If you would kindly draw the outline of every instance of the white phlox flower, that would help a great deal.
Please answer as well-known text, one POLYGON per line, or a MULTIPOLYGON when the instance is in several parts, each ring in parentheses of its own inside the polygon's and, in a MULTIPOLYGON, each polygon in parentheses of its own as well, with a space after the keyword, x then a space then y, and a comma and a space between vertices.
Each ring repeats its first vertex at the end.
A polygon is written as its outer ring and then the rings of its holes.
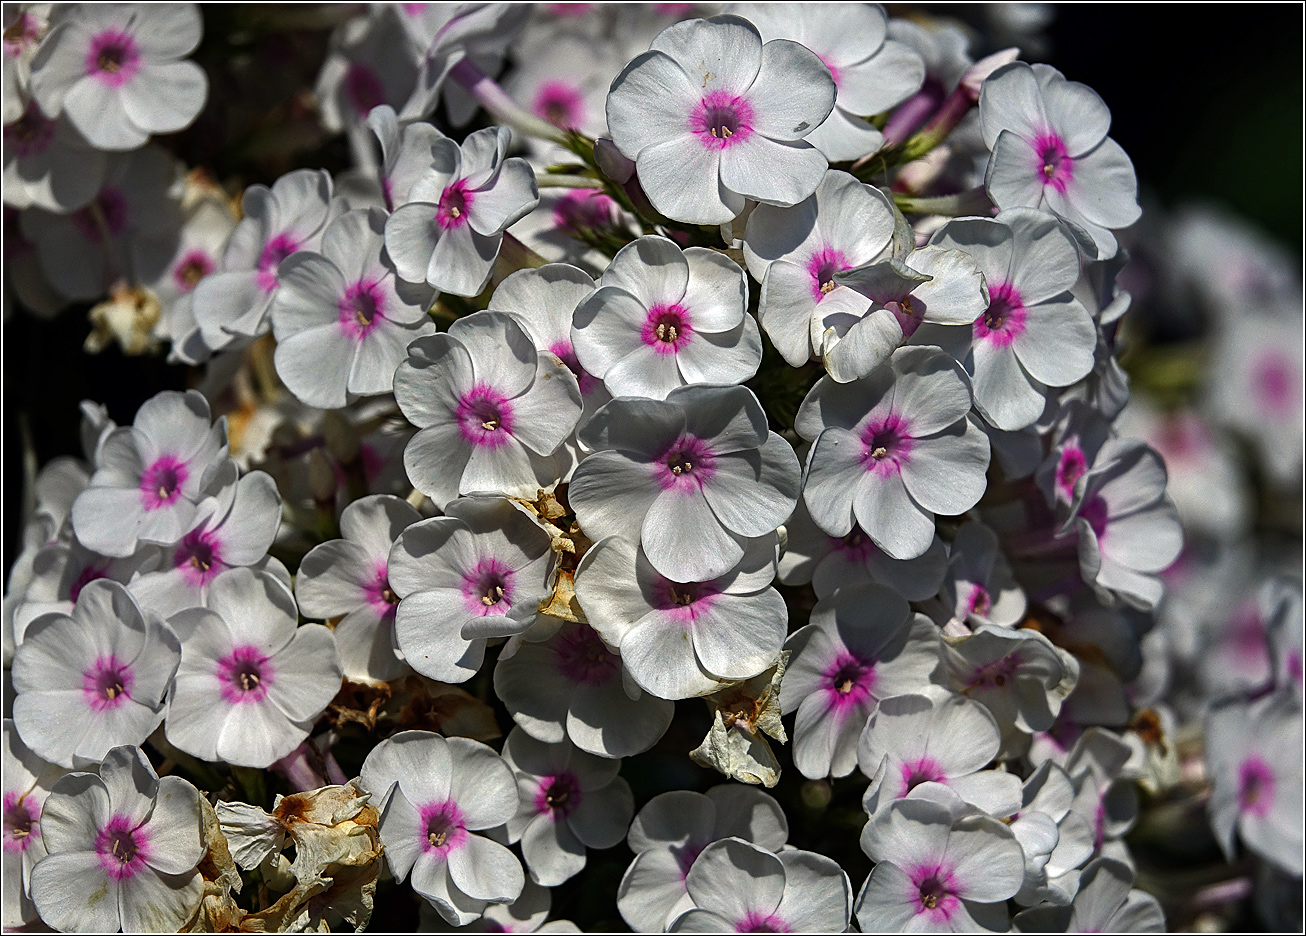
POLYGON ((765 3, 732 4, 729 11, 753 21, 763 40, 782 39, 797 41, 814 53, 829 70, 836 87, 835 106, 828 118, 805 138, 833 162, 856 159, 879 150, 885 138, 865 117, 884 113, 909 98, 920 89, 927 73, 924 60, 909 44, 889 38, 890 26, 883 8, 877 4, 837 4, 784 8, 765 3))
POLYGON ((1027 605, 1025 593, 1014 580, 1009 564, 1000 550, 997 537, 990 528, 977 521, 968 521, 959 528, 950 548, 947 571, 943 578, 940 595, 941 610, 948 616, 944 631, 960 637, 958 630, 974 629, 986 624, 1012 628, 1023 619, 1027 605))
POLYGON ((1135 874, 1127 864, 1108 858, 1098 858, 1085 867, 1080 877, 1078 893, 1069 907, 1038 907, 1023 911, 1013 918, 1013 931, 1019 933, 1078 933, 1101 932, 1165 933, 1167 929, 1162 907, 1155 897, 1139 889, 1132 889, 1135 874))
POLYGON ((591 451, 574 472, 568 495, 581 527, 593 541, 615 535, 641 546, 654 570, 678 582, 706 581, 723 575, 743 559, 747 539, 770 535, 791 514, 799 493, 799 466, 791 445, 767 427, 766 415, 753 393, 744 387, 701 387, 673 389, 665 401, 617 399, 604 406, 580 428, 580 444, 591 451))
POLYGON ((268 311, 277 343, 274 359, 278 375, 293 394, 308 406, 335 410, 361 397, 391 392, 395 372, 412 340, 435 333, 435 327, 426 314, 431 298, 430 289, 399 281, 384 257, 385 212, 375 208, 345 212, 329 224, 323 233, 319 253, 304 249, 283 261, 278 270, 279 287, 268 311))
POLYGON ((837 863, 823 855, 790 847, 775 853, 739 838, 727 838, 705 847, 687 874, 685 884, 693 907, 676 917, 667 927, 667 932, 843 932, 852 918, 852 889, 847 877, 837 863))
POLYGON ((405 659, 418 673, 445 682, 464 682, 480 670, 488 638, 510 636, 525 632, 534 621, 541 603, 550 595, 549 574, 552 556, 548 534, 505 500, 490 498, 465 498, 446 504, 446 516, 415 523, 404 530, 389 553, 388 569, 389 586, 400 599, 395 618, 395 639, 405 659))
POLYGON ((198 6, 191 3, 162 4, 81 4, 56 7, 51 27, 32 61, 32 93, 48 115, 65 113, 92 145, 105 150, 132 150, 144 144, 151 134, 172 133, 189 126, 200 113, 207 95, 208 83, 202 68, 185 59, 199 44, 203 26, 198 6))
POLYGON ((561 477, 555 455, 575 428, 583 406, 577 378, 553 352, 538 352, 530 337, 513 318, 501 312, 482 312, 457 320, 448 331, 413 340, 393 379, 396 399, 402 412, 420 431, 406 444, 403 462, 414 486, 441 507, 461 494, 492 493, 531 497, 561 477))
POLYGON ((799 435, 815 443, 809 452, 803 496, 814 522, 830 536, 847 536, 856 522, 887 555, 907 560, 924 554, 934 541, 934 514, 957 515, 973 507, 985 490, 989 455, 988 439, 967 416, 971 402, 969 383, 958 365, 937 349, 910 346, 894 352, 887 365, 854 382, 842 385, 826 377, 817 382, 804 400, 794 425, 799 435))
POLYGON ((634 799, 628 783, 616 774, 622 761, 589 755, 567 741, 551 744, 535 740, 518 726, 507 736, 502 756, 514 771, 519 799, 517 812, 506 826, 510 842, 521 841, 523 855, 532 880, 544 886, 555 886, 579 873, 586 864, 586 848, 607 849, 623 841, 634 811, 634 799))
POLYGON ((674 704, 643 691, 626 670, 620 656, 607 647, 593 628, 586 624, 563 623, 555 634, 542 642, 523 641, 513 656, 501 653, 494 671, 493 688, 516 722, 530 736, 542 742, 557 743, 566 738, 583 751, 603 757, 621 758, 648 750, 662 737, 674 716, 674 704))
POLYGON ((300 612, 307 617, 325 619, 343 616, 333 628, 345 676, 354 681, 389 681, 409 671, 397 651, 394 633, 395 612, 400 599, 389 583, 388 564, 390 551, 403 530, 422 519, 410 504, 393 495, 372 495, 351 503, 340 515, 341 539, 330 540, 313 548, 302 560, 294 584, 300 612))
POLYGON ((366 122, 380 145, 381 159, 377 171, 382 200, 387 211, 407 203, 412 186, 430 166, 438 140, 444 139, 443 134, 430 123, 419 121, 401 121, 389 104, 379 104, 366 113, 366 122))
POLYGON ((1074 787, 1062 768, 1050 761, 1044 761, 1023 784, 1021 810, 1010 817, 1010 828, 1025 852, 1025 880, 1015 899, 1024 906, 1034 906, 1044 901, 1063 907, 1073 897, 1079 883, 1078 868, 1091 857, 1094 849, 1093 827, 1072 809, 1075 793, 1074 787))
POLYGON ((678 23, 665 30, 613 80, 606 107, 608 125, 618 150, 636 163, 640 183, 655 208, 670 219, 693 224, 723 224, 742 212, 748 199, 770 204, 793 205, 812 194, 827 169, 826 158, 805 138, 832 113, 836 90, 828 68, 808 48, 783 38, 764 42, 755 26, 738 16, 724 15, 678 23))
POLYGON ((894 232, 894 212, 887 195, 842 171, 827 170, 813 194, 790 208, 760 204, 749 214, 742 247, 749 271, 762 284, 758 312, 759 323, 790 366, 800 366, 822 354, 822 336, 828 324, 860 319, 871 307, 871 299, 835 280, 833 274, 882 260, 894 232))
POLYGON ((1034 474, 1034 478, 1049 504, 1063 519, 1075 498, 1075 485, 1096 461, 1098 453, 1106 442, 1115 435, 1112 423, 1082 400, 1070 400, 1063 404, 1051 427, 1049 452, 1034 474))
POLYGON ((479 833, 503 825, 515 815, 518 799, 513 772, 505 760, 484 744, 463 738, 445 738, 427 731, 404 731, 376 745, 362 765, 361 786, 372 794, 381 813, 380 831, 390 872, 400 881, 410 876, 414 890, 432 904, 447 923, 464 926, 482 915, 490 903, 512 903, 522 891, 526 879, 518 858, 502 845, 479 833))
POLYGON ((1118 244, 1112 231, 1131 226, 1142 214, 1137 202, 1137 181, 1131 161, 1122 148, 1109 137, 1110 111, 1098 95, 1086 85, 1066 80, 1062 73, 1048 65, 1014 62, 995 71, 980 89, 979 113, 984 143, 991 153, 985 176, 985 189, 998 208, 1027 207, 1047 210, 1084 230, 1096 246, 1100 259, 1114 257, 1118 244))
MULTIPOLYGON (((527 878, 520 896, 510 904, 491 904, 486 907, 483 916, 460 929, 473 933, 580 933, 579 926, 568 920, 548 920, 552 902, 552 891, 527 878)), ((419 907, 419 932, 436 932, 448 926, 428 902, 419 907)))
POLYGON ((774 534, 748 541, 740 562, 721 576, 699 582, 679 582, 657 572, 641 547, 621 537, 607 537, 595 544, 582 559, 576 575, 576 593, 589 622, 602 639, 621 654, 623 665, 642 689, 660 698, 679 699, 706 694, 724 682, 753 678, 774 664, 784 643, 788 614, 783 599, 771 585, 775 574, 776 540, 774 534))
POLYGON ((471 133, 461 146, 448 139, 434 141, 426 170, 412 183, 406 203, 396 208, 385 222, 385 244, 400 278, 411 283, 426 283, 443 292, 461 296, 476 296, 487 286, 507 228, 538 205, 539 195, 534 173, 529 164, 520 157, 505 158, 512 134, 507 127, 491 127, 471 133))
POLYGON ((639 811, 631 825, 627 841, 636 856, 623 877, 617 896, 617 906, 625 922, 638 932, 660 932, 695 903, 687 891, 687 875, 702 852, 713 842, 728 838, 751 843, 772 853, 781 851, 788 837, 788 824, 783 810, 772 797, 755 787, 722 783, 702 793, 679 789, 655 796, 639 811))
POLYGON ((225 572, 210 586, 207 608, 187 608, 168 620, 181 642, 181 660, 169 699, 165 729, 169 743, 199 759, 263 768, 294 750, 307 736, 314 721, 339 690, 342 674, 334 639, 327 628, 312 623, 296 627, 296 608, 288 587, 269 574, 241 568, 225 572))
POLYGON ((4 7, 0 25, 3 29, 3 67, 0 71, 0 99, 3 124, 7 126, 20 119, 30 94, 31 62, 48 30, 52 3, 12 3, 4 7))
MULTIPOLYGON (((613 79, 626 61, 608 43, 598 43, 579 35, 562 33, 530 54, 519 59, 518 66, 504 81, 504 89, 536 116, 562 129, 574 129, 591 138, 598 138, 606 133, 605 99, 613 79)), ((557 151, 556 146, 528 138, 528 145, 541 154, 557 151)))
POLYGON ((763 353, 757 323, 747 312, 747 282, 742 269, 718 251, 694 247, 682 250, 667 238, 651 235, 641 237, 619 250, 598 282, 598 289, 576 307, 570 336, 579 363, 603 383, 612 396, 633 396, 662 400, 675 388, 687 385, 741 383, 756 374, 763 353))
POLYGON ((67 771, 38 757, 19 738, 11 719, 3 719, 3 749, 0 753, 3 765, 2 843, 3 883, 3 925, 7 928, 20 926, 38 918, 31 900, 29 886, 32 868, 47 852, 42 833, 41 820, 43 804, 52 786, 67 771))
POLYGON ((858 740, 878 700, 911 691, 928 682, 939 664, 939 631, 924 615, 912 614, 905 600, 887 587, 869 583, 843 587, 835 595, 818 602, 808 624, 791 635, 784 645, 791 654, 781 686, 781 709, 786 714, 797 711, 793 755, 796 768, 808 778, 846 777, 858 766, 858 740))
MULTIPOLYGON (((1132 860, 1121 839, 1133 826, 1138 816, 1138 798, 1135 784, 1122 778, 1123 772, 1132 755, 1131 747, 1115 733, 1099 727, 1090 727, 1081 734, 1065 756, 1063 767, 1076 792, 1071 810, 1089 824, 1093 833, 1093 858, 1102 855, 1118 858, 1132 865, 1132 860)), ((1031 757, 1037 752, 1032 748, 1031 757)))
MULTIPOLYGON (((47 117, 35 100, 27 102, 19 118, 3 127, 3 175, 5 204, 21 208, 35 206, 56 213, 75 211, 89 203, 100 189, 107 164, 105 154, 91 146, 73 126, 66 115, 55 118, 47 117)), ((6 74, 9 61, 6 57, 6 74)))
POLYGON ((32 871, 32 897, 44 922, 65 932, 153 932, 178 930, 193 917, 205 893, 205 883, 197 866, 205 853, 198 789, 178 776, 159 777, 139 747, 119 746, 107 752, 97 772, 71 774, 57 782, 44 802, 42 835, 49 854, 32 871))
POLYGON ((15 650, 12 670, 14 723, 24 743, 42 758, 70 769, 101 758, 116 745, 142 743, 164 718, 164 699, 180 661, 179 640, 157 615, 142 611, 122 584, 100 579, 83 588, 70 615, 52 613, 37 619, 28 627, 22 645, 15 650))

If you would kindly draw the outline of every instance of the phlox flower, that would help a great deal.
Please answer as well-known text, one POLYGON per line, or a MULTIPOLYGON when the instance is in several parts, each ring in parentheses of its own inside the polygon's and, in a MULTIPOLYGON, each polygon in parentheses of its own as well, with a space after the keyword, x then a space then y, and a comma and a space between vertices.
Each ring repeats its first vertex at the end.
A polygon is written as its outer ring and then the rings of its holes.
POLYGON ((700 582, 681 582, 662 575, 653 567, 643 549, 622 537, 607 537, 590 547, 576 572, 576 595, 591 625, 603 640, 621 654, 623 663, 641 689, 661 698, 678 699, 701 695, 718 688, 721 682, 746 679, 760 674, 775 663, 784 642, 788 615, 783 599, 771 585, 775 573, 776 541, 774 535, 749 541, 739 563, 723 575, 700 582))
POLYGON ((1078 481, 1096 461, 1098 453, 1107 440, 1115 435, 1111 421, 1083 400, 1071 400, 1064 403, 1052 424, 1050 436, 1050 452, 1035 471, 1034 479, 1051 507, 1062 517, 1066 516, 1075 497, 1075 486, 1078 481))
POLYGON ((984 82, 979 95, 979 114, 984 143, 991 153, 985 176, 985 189, 998 208, 1028 207, 1046 210, 1086 231, 1096 247, 1100 259, 1114 257, 1118 246, 1112 230, 1131 226, 1142 214, 1137 202, 1137 181, 1132 164, 1122 148, 1109 137, 1110 111, 1098 95, 1088 86, 1066 80, 1062 73, 1048 65, 1013 62, 998 69, 984 82))
POLYGON ((379 104, 366 113, 366 123, 376 138, 381 150, 381 159, 377 172, 384 207, 388 211, 407 203, 412 186, 430 166, 433 148, 444 136, 432 124, 421 121, 400 121, 391 105, 379 104))
POLYGON ((639 180, 654 207, 669 218, 691 224, 723 224, 743 211, 746 199, 791 206, 812 194, 828 166, 824 155, 804 139, 828 117, 834 105, 835 87, 829 71, 816 55, 796 42, 778 38, 764 44, 756 26, 736 16, 726 15, 677 23, 656 36, 648 51, 634 58, 613 82, 607 101, 607 121, 617 148, 636 163, 639 180))
POLYGON ((3 719, 3 748, 0 752, 3 765, 3 812, 0 830, 3 852, 3 925, 7 928, 20 926, 35 919, 37 915, 30 898, 29 884, 32 867, 48 853, 42 835, 41 818, 43 805, 53 783, 65 774, 65 770, 38 757, 19 738, 11 719, 3 719))
POLYGON ((3 29, 3 67, 0 71, 0 100, 3 124, 8 125, 20 119, 30 94, 31 62, 49 28, 49 20, 52 3, 13 3, 4 7, 0 24, 3 29))
POLYGON ((581 751, 567 740, 551 744, 536 740, 517 727, 507 736, 502 756, 514 771, 519 799, 517 812, 506 826, 510 842, 522 842, 522 852, 532 880, 544 886, 555 886, 579 873, 586 864, 586 848, 607 849, 623 841, 634 812, 634 799, 628 783, 617 775, 621 760, 603 758, 581 751))
POLYGON ((1009 628, 1016 626, 1024 616, 1027 604, 1024 592, 1013 578, 1009 564, 1000 551, 996 534, 988 527, 978 521, 968 521, 959 528, 950 548, 947 571, 943 578, 940 597, 943 612, 948 615, 945 631, 957 637, 959 629, 974 629, 987 623, 1009 628))
POLYGON ((159 274, 147 285, 159 301, 162 310, 154 333, 171 341, 169 361, 197 364, 209 357, 210 349, 205 345, 193 308, 193 294, 200 281, 218 269, 228 240, 237 222, 223 195, 213 192, 204 194, 198 204, 189 210, 171 258, 159 274))
POLYGON ((429 289, 399 282, 384 258, 385 211, 374 209, 347 211, 329 224, 323 233, 319 252, 303 250, 282 262, 277 273, 280 285, 268 311, 277 343, 274 359, 278 375, 290 391, 307 406, 336 410, 360 397, 389 393, 408 344, 417 338, 435 333, 435 327, 425 312, 432 296, 429 289))
POLYGON ((747 539, 769 535, 792 513, 800 489, 797 459, 787 441, 768 429, 764 410, 746 387, 696 387, 674 389, 664 401, 616 399, 599 410, 579 431, 580 444, 592 451, 576 469, 567 495, 581 526, 592 541, 615 535, 640 544, 656 572, 678 582, 706 581, 723 575, 743 559, 747 539))
POLYGON ((554 455, 574 430, 583 408, 577 377, 552 352, 539 353, 529 335, 512 317, 500 312, 484 312, 458 319, 447 331, 414 340, 393 379, 396 399, 405 416, 420 429, 404 450, 404 465, 414 485, 441 507, 460 494, 493 493, 531 497, 561 477, 554 455))
POLYGON ((416 510, 404 500, 391 495, 372 495, 353 502, 340 514, 341 539, 330 540, 313 548, 302 560, 294 584, 300 612, 307 617, 327 619, 343 616, 333 629, 345 676, 354 681, 389 681, 408 671, 395 649, 394 624, 399 597, 391 587, 388 578, 389 552, 403 530, 422 519, 416 510))
MULTIPOLYGON (((610 258, 592 245, 591 241, 609 234, 626 240, 641 233, 633 216, 623 210, 609 195, 598 189, 544 188, 537 207, 509 228, 508 233, 550 262, 561 262, 576 265, 596 277, 609 265, 610 258)), ((548 164, 542 163, 534 166, 538 175, 548 164)))
POLYGON ((1165 933, 1167 929, 1162 907, 1155 897, 1139 889, 1132 889, 1135 874, 1127 864, 1110 858, 1098 858, 1088 864, 1079 876, 1079 889, 1069 907, 1052 907, 1042 906, 1023 911, 1013 918, 1013 931, 1019 933, 1081 933, 1102 932, 1165 933))
POLYGON ((843 932, 852 917, 852 889, 847 877, 836 862, 820 854, 787 847, 777 854, 741 839, 727 838, 705 847, 688 872, 685 883, 693 908, 685 911, 668 924, 667 932, 843 932))
MULTIPOLYGON (((553 41, 540 43, 530 55, 519 58, 517 68, 506 76, 503 84, 506 91, 536 116, 562 129, 574 129, 594 139, 606 133, 605 100, 609 87, 626 60, 607 42, 597 42, 576 34, 562 33, 552 37, 553 41)), ((538 140, 529 143, 538 151, 542 148, 538 140)))
MULTIPOLYGON (((548 920, 552 902, 551 889, 540 885, 527 878, 520 896, 510 904, 491 904, 486 907, 483 916, 461 928, 471 933, 580 933, 580 929, 570 920, 548 920)), ((442 926, 448 926, 428 902, 419 907, 419 932, 435 932, 442 926)))
POLYGON ((65 113, 92 145, 105 150, 132 150, 144 144, 151 134, 172 133, 187 127, 198 116, 207 95, 208 83, 204 71, 191 61, 181 61, 199 45, 203 26, 199 8, 190 2, 164 5, 141 4, 85 5, 57 8, 50 30, 32 61, 32 92, 46 114, 65 113))
POLYGON ((602 380, 611 395, 665 399, 669 392, 684 385, 741 383, 755 375, 763 354, 757 324, 747 312, 747 283, 742 269, 718 251, 692 247, 682 251, 672 240, 649 234, 620 249, 598 283, 598 289, 576 307, 570 338, 581 366, 602 380))
POLYGON ((47 614, 29 625, 22 645, 15 651, 12 670, 14 723, 24 743, 42 758, 70 769, 101 758, 116 745, 142 743, 164 718, 164 700, 181 656, 176 636, 155 614, 143 613, 124 585, 101 579, 83 587, 71 615, 47 614))
POLYGON ((494 669, 494 690, 519 726, 535 739, 553 744, 568 738, 580 750, 603 757, 625 757, 648 750, 662 737, 674 716, 674 704, 643 691, 625 669, 621 657, 606 646, 593 628, 586 624, 563 623, 555 634, 541 642, 523 641, 515 654, 501 653, 494 669))
POLYGON ((655 796, 639 811, 630 827, 627 843, 636 856, 627 870, 618 889, 617 906, 624 920, 636 931, 661 932, 682 913, 695 907, 687 889, 687 875, 701 853, 713 842, 729 838, 752 843, 773 853, 782 850, 789 834, 785 813, 773 798, 758 788, 733 783, 714 786, 704 793, 678 789, 655 796))
POLYGON ((816 604, 808 624, 791 635, 784 646, 791 653, 781 685, 780 701, 783 713, 795 712, 794 765, 809 779, 847 776, 858 764, 858 740, 878 700, 914 690, 928 682, 939 663, 939 630, 924 615, 912 614, 905 600, 886 586, 866 583, 848 586, 816 604))
POLYGON ((408 663, 420 674, 445 682, 465 682, 480 669, 488 638, 510 636, 526 631, 533 623, 541 602, 550 595, 549 574, 552 555, 549 535, 505 500, 494 498, 464 498, 446 504, 446 515, 415 523, 402 531, 390 552, 387 573, 391 590, 401 599, 395 617, 395 640, 408 663))
POLYGON ((506 229, 538 205, 539 195, 533 169, 520 157, 505 158, 512 133, 505 127, 491 127, 471 133, 461 146, 446 138, 433 142, 427 170, 412 183, 407 203, 397 208, 385 222, 385 244, 400 278, 411 283, 427 283, 440 291, 462 296, 477 296, 488 283, 506 229))
POLYGON ((370 752, 362 767, 361 786, 372 794, 381 814, 380 831, 390 872, 400 881, 410 876, 414 890, 432 904, 448 924, 464 925, 481 916, 489 903, 510 903, 520 895, 526 878, 515 855, 497 842, 477 833, 503 825, 514 816, 519 801, 512 771, 505 760, 484 744, 463 738, 446 739, 428 731, 404 731, 385 740, 370 752))
POLYGON ((1009 826, 1025 853, 1025 880, 1015 899, 1024 906, 1033 906, 1044 900, 1062 906, 1071 899, 1078 885, 1076 869, 1092 855, 1094 843, 1093 828, 1084 818, 1072 810, 1075 794, 1074 786, 1062 768, 1050 761, 1044 761, 1023 784, 1021 810, 1011 816, 1009 826))
POLYGON ((333 637, 327 628, 312 623, 296 627, 297 613, 289 588, 271 575, 241 568, 223 573, 210 586, 207 608, 188 608, 173 615, 169 622, 181 641, 181 661, 169 699, 165 730, 170 744, 205 761, 221 761, 242 766, 264 768, 294 750, 307 736, 313 722, 339 690, 342 674, 333 637))
POLYGON ((812 51, 828 67, 836 88, 835 106, 828 118, 805 138, 833 162, 856 159, 878 150, 884 142, 883 134, 864 117, 885 113, 920 90, 927 71, 921 56, 908 44, 889 37, 889 20, 879 4, 822 4, 788 9, 764 3, 734 4, 729 10, 752 21, 765 42, 776 38, 794 40, 812 51))
POLYGON ((32 897, 43 921, 65 932, 150 932, 179 930, 195 914, 205 893, 205 882, 197 867, 205 852, 198 789, 179 776, 159 777, 139 747, 120 746, 108 751, 97 773, 72 773, 56 783, 47 798, 42 814, 42 835, 49 854, 32 871, 32 897))
POLYGON ((1132 749, 1121 737, 1106 729, 1094 726, 1083 731, 1066 752, 1051 735, 1038 735, 1029 755, 1035 763, 1062 759, 1062 765, 1076 792, 1070 809, 1088 824, 1092 831, 1093 857, 1104 855, 1132 862, 1121 839, 1134 825, 1138 812, 1138 801, 1135 782, 1122 776, 1132 756, 1132 749))
MULTIPOLYGON (((107 161, 104 153, 92 147, 72 125, 66 115, 55 118, 47 117, 36 101, 30 100, 15 121, 7 123, 3 129, 3 175, 5 204, 21 208, 33 206, 61 214, 82 208, 94 198, 103 182, 107 161)), ((6 57, 6 75, 10 61, 6 57)))
POLYGON ((957 364, 937 349, 910 346, 894 352, 887 365, 854 382, 841 385, 826 377, 817 382, 804 400, 794 425, 799 435, 815 443, 809 452, 803 497, 815 523, 831 536, 846 536, 856 523, 889 556, 908 560, 926 552, 934 540, 934 514, 957 515, 972 507, 984 493, 989 459, 988 438, 967 418, 971 400, 968 381, 957 364))

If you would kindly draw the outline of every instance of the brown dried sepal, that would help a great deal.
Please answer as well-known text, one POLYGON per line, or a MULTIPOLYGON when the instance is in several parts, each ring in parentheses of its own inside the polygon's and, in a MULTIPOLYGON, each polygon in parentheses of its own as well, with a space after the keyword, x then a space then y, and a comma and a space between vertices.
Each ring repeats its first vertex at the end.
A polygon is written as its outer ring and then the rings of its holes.
POLYGON ((566 499, 567 485, 562 483, 555 491, 538 490, 535 500, 508 498, 516 507, 534 520, 551 537, 551 548, 557 554, 550 596, 539 604, 538 612, 571 623, 589 623, 575 596, 574 578, 577 565, 592 543, 574 519, 566 499))
POLYGON ((784 743, 788 738, 781 722, 780 688, 789 654, 784 650, 774 666, 749 680, 729 684, 703 698, 713 712, 713 724, 701 745, 689 754, 700 765, 713 768, 728 777, 747 783, 774 787, 779 780, 781 768, 765 736, 784 743))
POLYGON ((338 727, 355 721, 369 731, 386 736, 401 730, 418 729, 435 731, 447 737, 465 737, 479 741, 489 741, 502 736, 492 708, 460 687, 438 682, 414 673, 398 680, 373 686, 347 681, 327 711, 338 727))
POLYGON ((194 933, 203 932, 228 932, 237 931, 246 912, 237 905, 231 894, 242 890, 243 882, 229 850, 227 841, 221 830, 215 810, 203 794, 198 797, 201 811, 202 833, 205 851, 198 868, 204 883, 204 895, 194 917, 180 932, 194 933))

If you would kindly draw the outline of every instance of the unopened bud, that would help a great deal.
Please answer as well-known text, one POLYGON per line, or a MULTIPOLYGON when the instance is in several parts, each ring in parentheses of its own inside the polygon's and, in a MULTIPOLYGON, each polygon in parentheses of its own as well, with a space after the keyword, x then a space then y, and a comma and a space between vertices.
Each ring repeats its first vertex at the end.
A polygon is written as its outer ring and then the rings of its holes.
POLYGON ((595 163, 602 172, 611 179, 619 184, 625 184, 633 175, 635 171, 635 163, 622 154, 610 138, 600 138, 595 141, 594 148, 595 163))

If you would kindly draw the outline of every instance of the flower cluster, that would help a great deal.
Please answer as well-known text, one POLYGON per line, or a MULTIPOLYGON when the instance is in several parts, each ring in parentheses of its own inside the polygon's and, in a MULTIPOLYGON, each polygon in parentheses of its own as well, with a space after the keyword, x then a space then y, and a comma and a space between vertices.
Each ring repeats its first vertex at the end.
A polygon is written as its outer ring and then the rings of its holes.
MULTIPOLYGON (((1253 281, 1275 285, 1260 309, 1220 320, 1223 374, 1190 409, 1160 410, 1133 396, 1118 357, 1140 210, 1135 172, 1095 91, 1009 49, 973 57, 970 34, 928 13, 897 21, 872 4, 569 9, 506 4, 383 4, 266 13, 318 31, 315 134, 346 137, 335 158, 279 160, 235 202, 207 170, 185 168, 167 138, 198 119, 211 80, 194 61, 204 19, 195 5, 9 4, 5 10, 4 148, 6 253, 7 288, 38 316, 92 301, 89 347, 163 354, 197 379, 144 400, 128 426, 83 403, 83 458, 59 457, 38 472, 5 599, 5 926, 40 922, 60 930, 310 930, 418 923, 381 895, 412 890, 427 927, 574 931, 549 915, 551 899, 617 883, 614 912, 584 922, 651 932, 1161 931, 1251 892, 1253 860, 1273 887, 1302 874, 1302 599, 1291 555, 1256 563, 1241 468, 1218 422, 1252 442, 1271 489, 1300 480, 1303 407, 1300 284, 1248 245, 1242 265, 1211 270, 1221 221, 1201 215, 1170 225, 1172 271, 1227 306, 1253 281), (1193 901, 1135 887, 1139 787, 1158 803, 1148 834, 1163 838, 1169 801, 1209 808, 1211 851, 1253 856, 1193 901)), ((222 115, 207 112, 192 132, 223 138, 222 115)), ((231 33, 235 72, 252 29, 231 33)))

